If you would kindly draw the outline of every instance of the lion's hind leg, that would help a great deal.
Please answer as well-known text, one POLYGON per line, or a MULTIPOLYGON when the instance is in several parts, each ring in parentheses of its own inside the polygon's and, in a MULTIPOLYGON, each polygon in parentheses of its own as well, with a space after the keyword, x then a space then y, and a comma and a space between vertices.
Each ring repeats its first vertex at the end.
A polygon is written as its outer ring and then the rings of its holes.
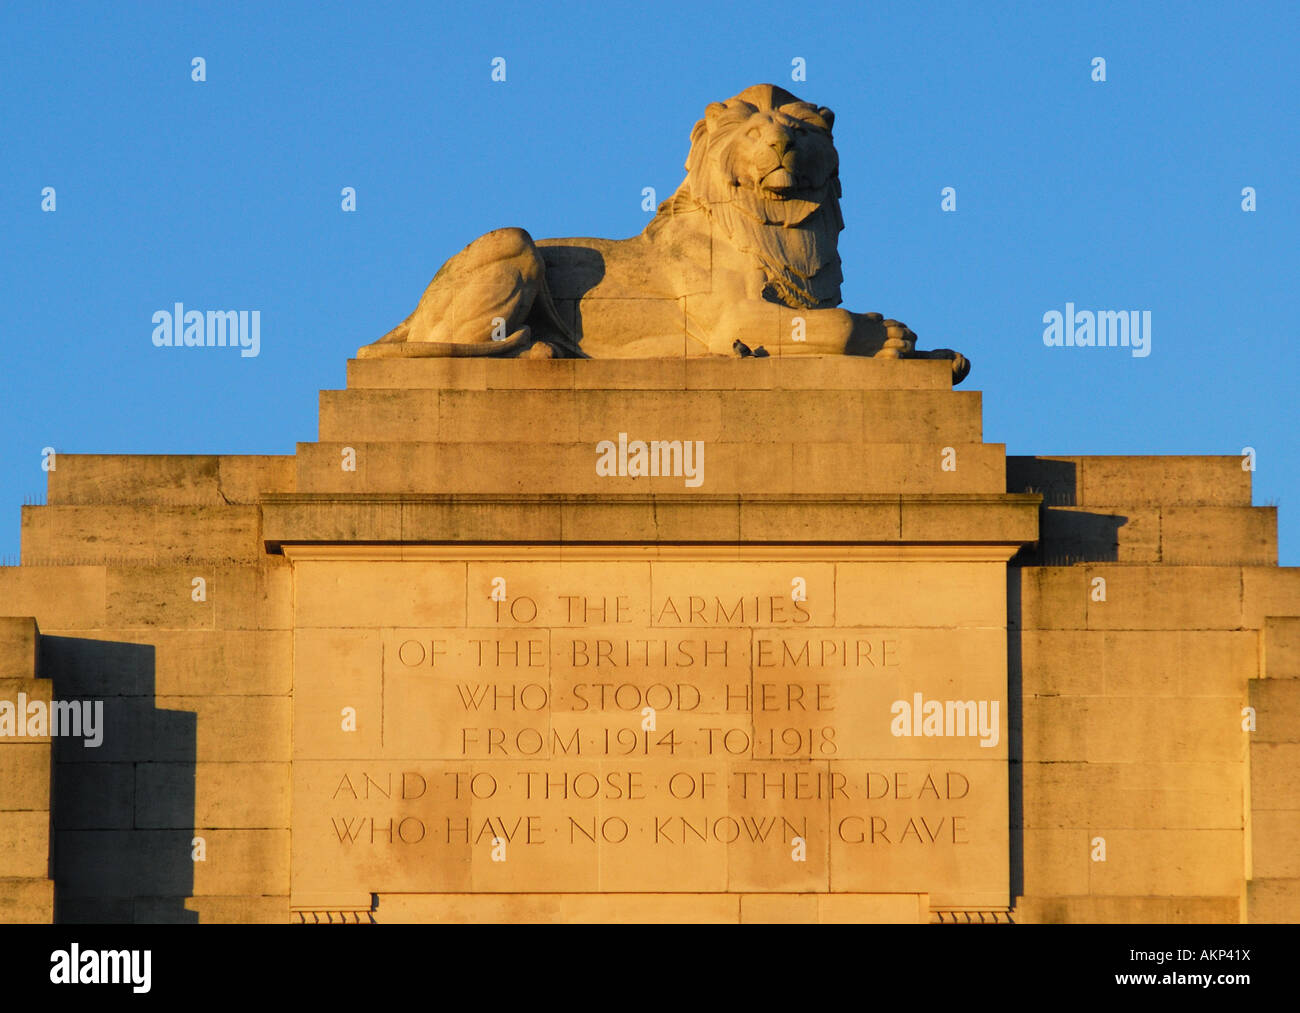
POLYGON ((524 324, 540 298, 543 306, 550 307, 545 280, 545 266, 529 234, 521 228, 502 228, 481 236, 444 264, 429 285, 412 315, 386 336, 358 353, 364 357, 386 356, 491 356, 516 354, 533 343, 532 329, 524 324))

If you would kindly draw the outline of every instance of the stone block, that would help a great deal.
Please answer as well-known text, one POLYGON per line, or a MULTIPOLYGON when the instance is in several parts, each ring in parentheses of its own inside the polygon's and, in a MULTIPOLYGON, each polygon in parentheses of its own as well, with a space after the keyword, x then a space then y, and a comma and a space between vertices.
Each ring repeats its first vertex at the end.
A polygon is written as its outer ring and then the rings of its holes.
POLYGON ((819 914, 819 898, 815 893, 802 894, 749 894, 740 896, 740 922, 746 924, 817 924, 819 914))
POLYGON ((1094 696, 1102 693, 1104 680, 1103 657, 1103 641, 1096 633, 1080 630, 1024 630, 1019 637, 1023 691, 1025 696, 1064 697, 1094 696))
POLYGON ((989 497, 978 495, 951 494, 947 495, 905 495, 900 498, 900 537, 905 541, 938 542, 948 541, 1016 544, 1034 541, 1039 536, 1037 502, 1029 498, 989 497))
MULTIPOLYGON (((686 359, 662 358, 658 359, 592 359, 575 361, 573 368, 573 386, 575 390, 642 390, 685 389, 686 359)), ((683 329, 682 340, 685 345, 685 334, 683 329)))
POLYGON ((60 699, 104 699, 114 697, 147 697, 155 691, 155 648, 146 635, 143 643, 131 642, 129 636, 114 640, 104 639, 107 635, 96 631, 69 631, 69 635, 52 634, 42 637, 43 663, 51 673, 54 686, 60 699))
POLYGON ((34 566, 29 564, 21 567, 0 567, 0 614, 8 616, 34 616, 43 632, 73 628, 100 628, 104 625, 106 594, 106 572, 104 566, 34 566))
POLYGON ((1247 899, 1248 903, 1249 922, 1256 924, 1295 924, 1300 921, 1300 879, 1256 879, 1248 883, 1247 899))
POLYGON ((110 925, 129 924, 133 923, 134 901, 128 897, 70 897, 61 886, 55 913, 55 923, 61 925, 83 924, 88 925, 110 925))
POLYGON ((1081 896, 1021 898, 1013 914, 1015 921, 1025 924, 1141 924, 1153 925, 1188 924, 1199 925, 1240 923, 1240 898, 1234 895, 1218 897, 1081 896))
POLYGON ((290 758, 291 738, 291 700, 283 696, 235 696, 206 697, 184 696, 168 697, 158 696, 157 703, 159 709, 197 714, 197 739, 194 757, 197 761, 286 761, 290 758))
POLYGON ((386 439, 412 439, 422 441, 435 441, 439 439, 439 400, 442 393, 432 389, 399 390, 395 389, 361 389, 338 391, 322 390, 320 394, 319 417, 319 437, 324 442, 379 441, 386 439))
MULTIPOLYGON (((728 408, 734 409, 735 401, 754 395, 744 392, 723 394, 716 391, 650 391, 628 390, 612 391, 584 390, 572 393, 570 404, 576 415, 576 425, 567 428, 557 442, 586 442, 593 445, 602 440, 617 440, 620 432, 628 434, 628 440, 701 440, 707 442, 741 442, 755 433, 747 418, 728 418, 728 408)), ((539 436, 548 432, 539 428, 539 436)))
POLYGON ((186 825, 225 829, 289 829, 290 764, 285 763, 200 762, 194 764, 172 763, 142 763, 136 765, 135 826, 141 829, 183 829, 186 825), (180 818, 170 800, 192 794, 194 801, 193 811, 180 818))
POLYGON ((86 455, 60 453, 57 458, 57 468, 48 473, 47 502, 51 505, 88 505, 108 503, 148 503, 174 505, 212 505, 222 503, 219 476, 219 458, 209 455, 170 455, 136 454, 86 455))
MULTIPOLYGON (((816 897, 819 923, 850 924, 920 924, 929 921, 929 904, 927 894, 824 894, 816 897)), ((746 896, 745 901, 752 899, 746 896)))
POLYGON ((501 497, 454 497, 439 501, 411 500, 400 504, 400 527, 403 540, 415 542, 448 542, 535 541, 553 543, 563 541, 565 508, 556 498, 542 498, 526 503, 512 503, 501 497))
POLYGON ((1240 896, 1243 887, 1245 863, 1244 836, 1240 831, 1219 829, 1151 830, 1131 830, 1098 826, 1089 833, 1106 840, 1106 862, 1091 862, 1083 852, 1089 867, 1089 892, 1094 895, 1131 896, 1240 896))
POLYGON ((685 360, 685 384, 688 389, 724 390, 826 390, 951 391, 951 367, 945 362, 930 360, 887 361, 868 358, 836 356, 816 357, 774 357, 738 360, 725 357, 692 357, 685 360))
POLYGON ((835 565, 834 602, 836 626, 909 627, 1005 627, 1005 567, 999 563, 957 562, 841 562, 835 565), (933 592, 937 584, 944 587, 944 594, 937 598, 933 592))
MULTIPOLYGON (((336 542, 402 541, 405 505, 396 497, 353 497, 343 494, 313 500, 303 495, 273 499, 263 505, 263 539, 277 550, 283 541, 336 542)), ((434 526, 418 504, 412 504, 410 517, 420 525, 412 531, 444 530, 434 526)), ((450 511, 447 507, 428 507, 439 518, 450 511)))
POLYGON ((0 679, 17 678, 35 678, 39 673, 39 647, 40 633, 34 618, 23 616, 0 616, 0 679))
POLYGON ((1199 506, 1166 506, 1161 509, 1160 541, 1161 545, 1160 562, 1173 565, 1227 565, 1274 566, 1277 562, 1277 512, 1275 507, 1199 506))
POLYGON ((1018 592, 1019 608, 1017 616, 1013 600, 1009 621, 1012 626, 1025 630, 1064 629, 1084 629, 1087 624, 1087 601, 1089 594, 1089 584, 1085 569, 1069 567, 1018 567, 1010 570, 1014 593, 1018 592))
POLYGON ((53 922, 54 905, 53 900, 54 881, 44 878, 33 879, 23 878, 0 878, 0 924, 49 924, 53 922))
POLYGON ((740 919, 740 899, 734 895, 689 893, 667 894, 576 894, 572 893, 490 894, 445 893, 441 894, 381 894, 374 918, 381 923, 485 924, 522 922, 543 923, 666 924, 737 923, 740 919))
POLYGON ((1300 679, 1300 617, 1266 616, 1262 633, 1260 677, 1270 679, 1300 679))
MULTIPOLYGON (((30 810, 48 812, 50 808, 51 749, 48 742, 30 742, 19 739, 0 739, 0 811, 30 810)), ((0 700, 13 699, 4 689, 0 687, 0 700)))
POLYGON ((1185 697, 1212 696, 1226 696, 1241 700, 1246 696, 1250 684, 1257 679, 1259 671, 1258 636, 1254 631, 1181 631, 1178 650, 1181 661, 1179 694, 1185 697))
POLYGON ((1215 761, 1236 764, 1245 760, 1247 742, 1240 726, 1241 700, 1232 698, 1163 698, 1107 696, 1088 700, 1086 714, 1087 751, 1083 756, 1090 762, 1142 762, 1215 761))
POLYGON ((1080 480, 1079 458, 1073 457, 1007 455, 1006 461, 1007 481, 1006 490, 1010 493, 1036 494, 1042 496, 1044 507, 1076 506, 1078 502, 1078 488, 1080 480))
POLYGON ((270 493, 295 493, 296 466, 292 455, 224 455, 219 458, 219 489, 222 500, 232 504, 250 504, 258 502, 263 495, 270 493))
POLYGON ((1025 697, 1022 703, 1023 727, 1022 738, 1023 758, 1026 763, 1074 761, 1087 756, 1090 707, 1096 698, 1044 697, 1025 697))
POLYGON ((1072 762, 1025 763, 1023 784, 1024 818, 1027 827, 1089 830, 1099 826, 1133 829, 1212 829, 1241 830, 1243 818, 1244 771, 1211 763, 1138 763, 1116 764, 1072 762))
POLYGON ((136 899, 134 906, 134 923, 139 924, 225 924, 286 924, 290 922, 289 897, 285 896, 207 896, 156 898, 148 897, 136 899))
POLYGON ((1240 456, 1087 456, 1076 458, 1081 473, 1077 502, 1078 506, 1167 506, 1184 505, 1251 506, 1251 473, 1242 469, 1240 456))
MULTIPOLYGON (((665 542, 733 542, 746 540, 742 532, 739 499, 727 497, 692 498, 651 496, 608 498, 585 497, 566 500, 560 507, 560 533, 564 542, 651 541, 662 538, 665 542)), ((542 531, 550 528, 548 516, 538 526, 542 531)))
POLYGON ((1024 892, 1027 897, 1046 897, 1062 895, 1083 895, 1089 893, 1090 835, 1086 830, 1025 828, 1023 832, 1023 876, 1024 892))
POLYGON ((1088 628, 1102 630, 1233 630, 1242 628, 1242 597, 1241 570, 1232 567, 1091 565, 1081 575, 1080 585, 1090 589, 1085 595, 1088 628), (1097 577, 1105 580, 1106 601, 1092 600, 1092 583, 1097 577))
POLYGON ((1300 616, 1300 567, 1244 567, 1240 570, 1242 585, 1242 626, 1251 629, 1264 629, 1268 617, 1291 617, 1300 616))
POLYGON ((1066 565, 1094 561, 1113 561, 1129 563, 1156 563, 1161 561, 1161 512, 1156 507, 1116 508, 1108 512, 1097 507, 1045 506, 1042 512, 1040 543, 1032 558, 1045 565, 1066 565))
POLYGON ((1265 679, 1252 681, 1249 686, 1249 704, 1256 709, 1257 728, 1250 736, 1253 743, 1300 743, 1300 679, 1265 679))
POLYGON ((23 508, 22 549, 23 560, 74 563, 153 563, 163 560, 194 562, 254 562, 258 548, 258 512, 256 506, 147 506, 147 523, 143 523, 141 505, 110 504, 91 506, 44 506, 23 508))
MULTIPOLYGON (((1253 857, 1252 870, 1254 879, 1300 879, 1300 811, 1279 809, 1255 809, 1252 813, 1251 822, 1252 830, 1251 837, 1253 857)), ((1252 794, 1252 805, 1257 803, 1252 794)))
POLYGON ((288 885, 289 835, 288 830, 228 830, 196 828, 191 830, 65 831, 60 834, 56 863, 56 878, 62 898, 114 898, 284 895, 288 885), (202 862, 193 860, 194 837, 202 837, 206 856, 202 862))
POLYGON ((785 487, 796 493, 834 492, 878 494, 1001 493, 1005 483, 1003 446, 996 444, 907 444, 875 443, 858 445, 809 441, 788 447, 793 458, 793 483, 787 486, 775 484, 752 489, 740 488, 741 492, 780 491, 785 487), (948 462, 956 463, 953 470, 944 469, 948 462))
POLYGON ((466 608, 465 563, 429 561, 333 562, 305 560, 297 564, 295 612, 296 628, 405 627, 460 625, 465 622, 466 608))
POLYGON ((107 604, 106 625, 127 629, 147 627, 184 630, 215 629, 216 597, 222 590, 221 569, 198 564, 189 566, 158 567, 148 566, 110 566, 106 581, 107 604), (195 579, 203 581, 202 585, 195 585, 195 579), (203 600, 196 600, 195 595, 201 595, 203 600))
POLYGON ((1290 810, 1294 816, 1300 817, 1300 742, 1255 742, 1250 747, 1251 805, 1255 813, 1272 810, 1290 810))
MULTIPOLYGON (((100 762, 96 763, 60 763, 55 772, 56 794, 53 809, 55 831, 74 830, 129 830, 135 826, 135 764, 128 762, 100 762)), ((184 808, 182 798, 174 808, 184 808)))
MULTIPOLYGON (((732 504, 717 505, 719 525, 713 529, 720 532, 728 528, 728 522, 739 515, 738 540, 745 543, 760 542, 777 542, 793 539, 819 540, 831 535, 837 540, 852 542, 897 541, 901 536, 901 503, 897 497, 874 497, 832 502, 816 497, 745 497, 732 504)), ((654 528, 643 528, 644 534, 652 534, 654 528)), ((691 526, 689 520, 682 528, 691 526)))
POLYGON ((49 868, 49 840, 50 820, 48 812, 27 812, 0 811, 0 877, 8 877, 41 879, 47 876, 49 868))
POLYGON ((59 739, 58 763, 110 763, 143 761, 192 763, 196 760, 262 762, 289 760, 290 747, 290 697, 280 696, 226 696, 106 697, 103 701, 103 739, 99 747, 88 747, 79 739, 59 739))

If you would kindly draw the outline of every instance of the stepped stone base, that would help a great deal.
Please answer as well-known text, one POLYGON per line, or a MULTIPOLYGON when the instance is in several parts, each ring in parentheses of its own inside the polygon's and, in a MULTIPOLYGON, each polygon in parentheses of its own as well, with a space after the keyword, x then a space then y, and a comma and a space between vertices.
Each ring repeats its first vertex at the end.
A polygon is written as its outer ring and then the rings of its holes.
POLYGON ((45 505, 22 510, 22 566, 0 568, 0 701, 101 701, 104 741, 94 748, 76 736, 0 734, 0 921, 245 922, 521 921, 1238 922, 1300 919, 1300 569, 1277 567, 1276 509, 1251 506, 1250 476, 1235 457, 1016 457, 983 438, 981 393, 953 390, 947 362, 832 359, 575 360, 371 359, 349 362, 346 390, 321 392, 319 439, 282 456, 59 455, 45 505), (998 741, 891 734, 890 703, 914 697, 999 702, 998 741), (639 707, 589 707, 596 684, 703 688, 697 711, 663 699, 655 735, 674 734, 674 751, 656 756, 639 707), (602 442, 626 456, 637 441, 702 445, 697 475, 599 471, 602 442), (538 798, 529 769, 554 776, 641 777, 647 798, 538 798), (702 654, 584 671, 624 642, 728 643, 721 669, 702 654), (846 796, 742 798, 761 774, 843 776, 846 796), (534 725, 598 751, 577 756, 490 753, 534 725), (477 716, 456 685, 534 693, 528 704, 477 716), (971 788, 940 799, 905 798, 930 775, 956 772, 971 788), (662 794, 681 771, 728 788, 704 799, 662 794), (453 794, 486 771, 521 793, 493 800, 453 794), (783 819, 807 833, 801 859, 783 819), (817 752, 822 728, 832 728, 836 752, 817 752))

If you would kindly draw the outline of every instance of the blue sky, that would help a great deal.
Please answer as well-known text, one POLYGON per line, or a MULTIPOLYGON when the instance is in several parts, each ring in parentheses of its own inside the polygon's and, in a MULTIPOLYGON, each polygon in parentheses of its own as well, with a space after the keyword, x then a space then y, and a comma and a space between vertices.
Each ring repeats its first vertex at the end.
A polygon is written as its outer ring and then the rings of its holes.
POLYGON ((1300 17, 1294 4, 687 3, 649 8, 610 4, 31 4, 8 0, 0 9, 0 235, 3 368, 0 372, 0 556, 18 553, 20 503, 44 492, 41 452, 288 453, 316 436, 317 390, 343 387, 345 360, 404 318, 441 262, 487 229, 519 224, 537 236, 629 236, 644 228, 643 186, 666 198, 681 180, 690 128, 708 103, 767 80, 834 109, 844 197, 844 305, 906 320, 927 347, 957 347, 975 362, 968 386, 984 391, 985 436, 1016 454, 1233 454, 1255 447, 1254 503, 1280 506, 1281 562, 1300 564, 1300 461, 1293 306, 1300 276, 1300 70, 1300 17), (191 307, 261 310, 261 354, 154 348, 151 314, 180 301, 191 307), (1042 314, 1070 302, 1081 308, 1152 311, 1152 353, 1044 347, 1042 314), (342 187, 356 187, 357 212, 340 211, 342 187), (943 187, 957 189, 957 212, 939 210, 943 187), (57 211, 41 211, 42 188, 56 188, 57 211), (191 58, 206 60, 206 82, 191 81, 191 58), (489 78, 495 56, 506 58, 506 82, 489 78), (1106 58, 1106 82, 1091 80, 1093 57, 1106 58), (1257 211, 1241 210, 1244 186, 1256 188, 1257 211), (806 82, 791 82, 793 58, 806 61, 806 82))

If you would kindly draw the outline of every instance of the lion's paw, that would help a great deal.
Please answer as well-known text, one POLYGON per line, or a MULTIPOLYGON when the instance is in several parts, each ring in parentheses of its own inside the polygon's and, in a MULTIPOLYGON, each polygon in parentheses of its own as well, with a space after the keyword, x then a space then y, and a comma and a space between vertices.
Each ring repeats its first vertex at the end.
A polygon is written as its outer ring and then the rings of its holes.
POLYGON ((884 340, 874 357, 893 359, 909 357, 915 350, 917 336, 905 324, 893 319, 881 320, 879 314, 865 314, 884 331, 884 340))

